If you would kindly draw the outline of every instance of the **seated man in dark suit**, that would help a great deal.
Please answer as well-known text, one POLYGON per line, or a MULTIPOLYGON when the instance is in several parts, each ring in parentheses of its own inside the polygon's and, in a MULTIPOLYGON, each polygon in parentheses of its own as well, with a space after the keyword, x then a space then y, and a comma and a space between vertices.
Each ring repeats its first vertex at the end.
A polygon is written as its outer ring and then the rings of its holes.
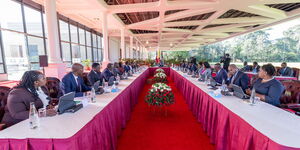
POLYGON ((223 80, 226 81, 227 79, 227 73, 225 69, 221 67, 221 64, 220 63, 216 63, 214 66, 214 68, 216 72, 216 77, 215 75, 214 79, 217 83, 222 84, 223 80))
POLYGON ((83 78, 81 77, 83 73, 83 68, 84 68, 81 64, 77 63, 76 63, 72 65, 72 72, 69 73, 64 76, 62 80, 64 93, 75 92, 75 97, 78 97, 83 96, 83 92, 86 92, 91 90, 91 88, 84 84, 83 78))
POLYGON ((254 73, 258 73, 260 71, 260 67, 257 62, 253 62, 253 66, 252 71, 254 73))
POLYGON ((129 62, 127 61, 126 60, 124 67, 125 72, 127 72, 127 74, 130 70, 129 62))
POLYGON ((279 75, 282 76, 288 76, 292 77, 293 75, 293 70, 289 67, 287 67, 287 63, 285 62, 284 61, 281 65, 282 68, 279 70, 279 75))
POLYGON ((122 72, 120 70, 120 66, 118 62, 115 62, 113 68, 113 73, 115 76, 119 76, 117 75, 121 76, 122 74, 122 72))
POLYGON ((248 89, 249 78, 248 77, 246 74, 240 71, 239 70, 236 65, 232 64, 230 66, 229 64, 228 71, 229 71, 227 76, 228 76, 227 80, 227 84, 230 85, 227 87, 232 88, 232 84, 234 84, 241 87, 244 91, 247 89, 248 89))
POLYGON ((101 65, 98 63, 93 63, 92 65, 92 69, 88 75, 88 79, 91 85, 93 85, 98 81, 100 81, 100 85, 102 85, 103 77, 100 70, 101 69, 101 65))
POLYGON ((107 67, 103 72, 103 76, 106 82, 109 82, 109 85, 112 85, 112 82, 116 80, 115 78, 115 74, 113 72, 113 64, 112 63, 108 63, 107 66, 107 67))
POLYGON ((243 72, 248 72, 252 70, 251 68, 252 67, 248 65, 247 61, 246 61, 243 63, 244 67, 240 70, 243 72))

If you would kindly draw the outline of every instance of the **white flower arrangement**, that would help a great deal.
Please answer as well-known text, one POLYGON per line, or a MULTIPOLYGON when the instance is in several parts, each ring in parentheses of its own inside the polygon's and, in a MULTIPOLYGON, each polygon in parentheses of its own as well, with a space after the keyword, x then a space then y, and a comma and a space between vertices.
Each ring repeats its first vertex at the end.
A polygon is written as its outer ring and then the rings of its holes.
POLYGON ((156 72, 160 72, 164 73, 165 71, 163 69, 159 68, 160 69, 156 69, 156 72))
POLYGON ((154 76, 154 77, 161 78, 166 78, 167 77, 165 73, 159 72, 160 73, 156 73, 154 76))
POLYGON ((171 89, 167 84, 163 83, 156 83, 152 85, 151 92, 158 91, 163 92, 164 90, 171 91, 171 89))

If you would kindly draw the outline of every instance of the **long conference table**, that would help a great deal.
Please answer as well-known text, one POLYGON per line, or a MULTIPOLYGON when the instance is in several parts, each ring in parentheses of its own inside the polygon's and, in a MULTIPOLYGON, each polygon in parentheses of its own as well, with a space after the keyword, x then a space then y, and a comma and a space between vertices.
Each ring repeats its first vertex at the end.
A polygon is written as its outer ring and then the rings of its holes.
MULTIPOLYGON (((171 68, 163 68, 166 72, 174 81, 177 87, 183 94, 189 107, 195 116, 209 136, 212 143, 216 145, 216 149, 221 150, 250 150, 254 149, 261 150, 289 150, 300 149, 300 143, 298 139, 300 136, 300 118, 295 115, 263 102, 259 102, 254 107, 233 96, 215 98, 208 93, 211 91, 204 83, 199 82, 195 79, 171 68)), ((104 150, 115 150, 117 145, 117 139, 130 117, 131 112, 138 99, 138 96, 148 77, 153 74, 156 68, 149 68, 138 75, 137 74, 127 80, 122 80, 119 86, 122 92, 114 93, 110 93, 97 96, 96 103, 91 103, 75 113, 67 113, 51 117, 41 118, 40 122, 41 126, 35 130, 29 128, 28 120, 23 121, 15 125, 0 132, 0 150, 25 150, 23 149, 46 150, 66 150, 93 150, 97 149, 104 150)))
POLYGON ((199 122, 200 122, 210 138, 211 143, 216 144, 216 149, 221 150, 291 150, 300 149, 300 144, 299 140, 300 134, 300 117, 281 109, 263 102, 258 102, 256 105, 252 106, 242 100, 232 96, 223 96, 220 98, 215 98, 209 93, 213 90, 209 89, 205 83, 199 82, 196 78, 192 78, 181 72, 171 69, 170 73, 171 79, 173 79, 177 87, 183 94, 187 104, 199 122))

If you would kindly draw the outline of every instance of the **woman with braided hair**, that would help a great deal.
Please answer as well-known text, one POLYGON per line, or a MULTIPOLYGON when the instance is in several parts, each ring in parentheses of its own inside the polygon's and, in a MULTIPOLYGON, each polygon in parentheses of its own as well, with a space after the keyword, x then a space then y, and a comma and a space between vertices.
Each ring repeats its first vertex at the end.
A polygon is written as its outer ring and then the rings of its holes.
POLYGON ((20 82, 16 87, 12 88, 12 89, 8 95, 7 101, 7 105, 5 107, 5 113, 3 118, 2 121, 6 126, 10 126, 29 118, 29 114, 30 104, 32 102, 34 102, 37 109, 47 106, 49 102, 48 97, 42 90, 41 87, 45 85, 46 81, 45 77, 41 72, 37 71, 26 71, 23 75, 21 80, 20 82))

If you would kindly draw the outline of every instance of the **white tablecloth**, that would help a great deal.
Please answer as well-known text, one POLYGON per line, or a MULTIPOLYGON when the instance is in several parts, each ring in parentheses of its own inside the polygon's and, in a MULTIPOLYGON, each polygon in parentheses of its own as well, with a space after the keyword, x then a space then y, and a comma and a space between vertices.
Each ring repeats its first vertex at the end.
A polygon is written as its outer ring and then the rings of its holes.
POLYGON ((51 117, 40 118, 40 127, 36 129, 29 129, 29 123, 28 119, 8 128, 4 130, 0 131, 0 139, 4 139, 11 138, 15 139, 36 138, 42 139, 57 138, 68 138, 72 136, 76 133, 90 121, 91 121, 96 114, 97 114, 106 106, 113 100, 140 75, 143 73, 138 73, 140 74, 135 74, 127 80, 122 80, 118 86, 121 91, 114 93, 106 93, 101 95, 97 95, 96 99, 96 103, 89 103, 89 105, 81 109, 74 113, 65 113, 61 115, 58 115, 51 117))

